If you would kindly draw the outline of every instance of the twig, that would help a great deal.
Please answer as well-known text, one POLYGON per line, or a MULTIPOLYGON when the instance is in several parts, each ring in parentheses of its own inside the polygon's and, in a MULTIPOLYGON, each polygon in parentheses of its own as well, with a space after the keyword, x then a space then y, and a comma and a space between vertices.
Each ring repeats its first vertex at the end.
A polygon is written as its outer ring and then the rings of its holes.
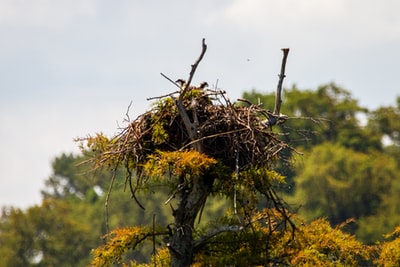
POLYGON ((215 138, 215 137, 227 135, 228 136, 233 133, 242 131, 246 131, 247 130, 246 128, 242 128, 242 129, 227 131, 228 132, 223 132, 210 135, 201 137, 201 138, 194 140, 186 144, 180 148, 179 147, 179 151, 183 151, 185 149, 189 146, 194 144, 194 143, 202 141, 208 139, 215 138))
POLYGON ((162 76, 172 83, 179 88, 182 87, 170 78, 165 75, 166 74, 160 73, 161 77, 162 76))
POLYGON ((143 210, 145 210, 145 207, 141 204, 137 198, 135 193, 137 188, 138 187, 133 188, 133 186, 131 182, 131 178, 129 178, 129 183, 131 194, 131 198, 134 199, 138 206, 143 210))
POLYGON ((275 105, 273 114, 279 116, 280 114, 280 109, 282 101, 281 94, 282 89, 283 81, 286 76, 285 75, 285 69, 287 57, 289 52, 289 48, 284 48, 280 49, 283 51, 283 56, 281 68, 281 71, 279 75, 279 81, 277 87, 275 99, 275 105))
POLYGON ((127 108, 126 115, 125 113, 126 118, 123 120, 128 123, 132 120, 130 120, 129 112, 132 105, 132 101, 131 101, 127 108))
POLYGON ((148 101, 156 99, 161 99, 165 97, 170 97, 177 93, 180 93, 177 91, 163 95, 155 97, 150 97, 145 99, 148 101))

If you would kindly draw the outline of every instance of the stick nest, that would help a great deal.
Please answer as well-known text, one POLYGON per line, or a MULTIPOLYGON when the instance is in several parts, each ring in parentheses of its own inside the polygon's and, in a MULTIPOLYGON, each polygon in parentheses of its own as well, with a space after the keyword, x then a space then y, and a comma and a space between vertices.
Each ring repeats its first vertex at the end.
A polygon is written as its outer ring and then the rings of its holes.
MULTIPOLYGON (((129 121, 127 126, 98 151, 97 163, 102 166, 111 161, 120 163, 124 162, 126 167, 136 172, 140 176, 143 164, 148 160, 148 156, 158 151, 177 151, 190 150, 199 144, 202 149, 202 153, 219 161, 233 171, 242 170, 251 165, 255 167, 268 167, 273 160, 279 158, 279 152, 288 147, 285 143, 277 138, 270 127, 261 121, 262 116, 267 118, 273 114, 258 105, 254 105, 245 100, 242 105, 230 103, 224 91, 191 87, 181 98, 179 91, 157 99, 150 110, 139 116, 134 121, 129 121), (177 106, 177 101, 181 101, 183 107, 192 123, 192 131, 196 131, 196 139, 191 138, 183 119, 182 115, 177 106)), ((93 151, 98 149, 98 142, 91 142, 87 140, 93 151)))

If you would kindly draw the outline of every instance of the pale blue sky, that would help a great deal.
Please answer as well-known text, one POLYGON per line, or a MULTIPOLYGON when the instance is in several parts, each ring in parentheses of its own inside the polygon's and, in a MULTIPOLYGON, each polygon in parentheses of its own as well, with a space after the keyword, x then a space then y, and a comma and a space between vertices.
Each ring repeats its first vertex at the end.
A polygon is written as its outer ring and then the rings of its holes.
POLYGON ((44 180, 51 174, 50 161, 62 152, 77 152, 77 147, 72 138, 100 131, 110 135, 117 131, 117 121, 122 122, 128 105, 132 100, 131 118, 150 106, 145 98, 169 93, 176 88, 160 76, 160 71, 174 79, 187 77, 190 67, 199 54, 203 36, 208 44, 208 51, 196 74, 194 82, 207 81, 211 85, 218 81, 219 87, 225 89, 234 101, 243 91, 253 88, 269 93, 275 89, 282 54, 280 48, 288 46, 291 50, 288 58, 286 87, 296 83, 299 88, 313 88, 332 81, 352 92, 362 105, 372 109, 382 105, 394 105, 396 96, 400 96, 400 1, 394 0, 244 0, 224 1, 198 0, 194 1, 174 0, 169 1, 35 0, 0 0, 0 141, 2 152, 0 156, 0 205, 14 205, 22 208, 39 202, 44 180))

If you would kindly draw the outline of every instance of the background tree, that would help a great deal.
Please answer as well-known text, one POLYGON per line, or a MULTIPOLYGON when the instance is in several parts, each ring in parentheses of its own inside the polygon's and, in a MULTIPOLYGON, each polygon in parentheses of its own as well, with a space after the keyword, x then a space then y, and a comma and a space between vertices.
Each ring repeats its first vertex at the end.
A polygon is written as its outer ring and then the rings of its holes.
POLYGON ((372 112, 371 116, 369 118, 369 122, 368 126, 371 130, 375 134, 382 137, 387 137, 391 143, 397 146, 400 146, 400 122, 399 124, 400 116, 400 96, 397 99, 397 106, 391 106, 381 107, 376 110, 372 112))
POLYGON ((384 198, 388 191, 392 186, 398 170, 395 161, 389 157, 377 152, 372 155, 368 155, 339 146, 326 143, 313 148, 308 155, 304 156, 304 161, 297 163, 300 165, 298 175, 296 179, 297 185, 296 198, 296 202, 304 208, 299 211, 307 218, 312 219, 325 216, 335 225, 339 224, 350 218, 357 219, 377 213, 380 208, 384 198))
MULTIPOLYGON (((367 136, 360 124, 358 117, 367 114, 368 110, 359 106, 357 102, 349 92, 333 83, 319 86, 316 90, 300 90, 295 86, 289 89, 284 90, 284 98, 285 104, 281 111, 290 116, 285 124, 281 125, 282 131, 285 135, 285 141, 303 150, 324 142, 339 143, 359 151, 364 151, 371 147, 375 147, 379 149, 380 144, 380 140, 376 141, 371 136, 367 136)), ((243 98, 247 99, 255 103, 260 103, 265 108, 273 103, 274 93, 264 94, 251 90, 253 91, 243 93, 243 98)))
POLYGON ((25 213, 18 209, 3 209, 2 223, 0 225, 0 240, 1 246, 0 253, 2 257, 2 266, 81 266, 88 260, 87 256, 90 251, 91 246, 96 245, 87 238, 90 231, 89 225, 81 224, 74 220, 69 206, 59 201, 45 200, 41 206, 36 206, 29 208, 25 213))
POLYGON ((90 152, 85 152, 85 157, 81 156, 76 156, 72 154, 62 154, 58 157, 56 157, 52 163, 53 174, 45 181, 45 188, 41 192, 44 198, 49 197, 62 199, 60 198, 76 197, 84 199, 90 196, 98 195, 107 190, 108 182, 103 173, 93 173, 88 165, 83 164, 83 160, 88 160, 90 156, 90 152), (97 191, 96 194, 91 193, 97 191))
MULTIPOLYGON (((282 112, 289 115, 289 117, 285 124, 278 125, 283 139, 285 142, 294 146, 300 151, 305 152, 317 145, 325 142, 336 143, 360 151, 365 151, 373 149, 381 150, 381 138, 363 128, 359 120, 359 116, 367 116, 367 109, 360 107, 357 102, 348 91, 339 87, 333 83, 330 84, 322 85, 315 90, 300 90, 295 86, 289 89, 284 89, 284 98, 285 104, 282 108, 282 112)), ((290 195, 294 194, 296 185, 295 181, 296 171, 293 167, 293 165, 286 162, 280 162, 277 169, 278 172, 286 176, 286 181, 285 185, 281 186, 281 190, 290 195)), ((243 98, 247 99, 255 103, 260 103, 265 109, 274 102, 274 93, 265 94, 252 90, 253 91, 243 93, 243 98)), ((287 153, 286 158, 293 158, 290 151, 286 151, 287 153)))

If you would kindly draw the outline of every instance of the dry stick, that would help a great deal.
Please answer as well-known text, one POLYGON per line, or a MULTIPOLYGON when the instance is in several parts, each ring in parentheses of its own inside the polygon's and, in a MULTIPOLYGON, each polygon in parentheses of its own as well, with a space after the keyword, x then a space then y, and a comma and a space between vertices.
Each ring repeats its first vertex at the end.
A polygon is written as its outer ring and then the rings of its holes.
MULTIPOLYGON (((179 93, 179 91, 174 91, 176 92, 169 93, 165 95, 154 97, 150 97, 146 99, 147 101, 156 99, 160 99, 166 97, 173 97, 174 94, 179 93)), ((166 79, 179 88, 181 88, 181 86, 170 78, 164 74, 162 73, 159 74, 166 79)))
POLYGON ((248 130, 244 128, 241 129, 228 131, 227 132, 223 132, 210 135, 199 138, 190 142, 186 144, 180 148, 179 147, 179 151, 182 151, 187 148, 187 147, 192 145, 197 142, 203 141, 203 140, 212 138, 225 135, 229 135, 229 134, 241 131, 248 130))
POLYGON ((285 69, 287 57, 289 52, 289 48, 284 48, 280 49, 283 51, 283 58, 282 60, 281 71, 279 75, 279 79, 276 92, 275 100, 274 115, 280 115, 280 109, 282 101, 281 94, 283 81, 285 77, 285 69))
MULTIPOLYGON (((192 66, 187 83, 183 85, 182 91, 181 91, 178 99, 177 99, 172 96, 171 96, 173 99, 176 105, 184 123, 186 129, 191 140, 193 141, 197 139, 197 131, 196 127, 199 126, 191 122, 189 116, 185 110, 183 104, 183 97, 186 93, 189 88, 192 79, 198 66, 204 55, 208 46, 205 44, 205 40, 203 37, 202 42, 202 50, 200 56, 192 66)), ((202 152, 202 148, 198 143, 194 143, 194 145, 197 151, 202 152)))
MULTIPOLYGON (((131 198, 134 199, 134 200, 141 209, 145 210, 144 206, 141 204, 136 196, 136 191, 138 187, 133 188, 132 181, 131 176, 132 178, 132 173, 127 167, 128 172, 125 184, 129 179, 129 186, 131 194, 131 198)), ((124 189, 125 191, 125 188, 124 189)))
POLYGON ((179 88, 182 87, 180 85, 175 82, 170 78, 165 75, 166 74, 160 73, 161 77, 162 76, 172 83, 179 88))
POLYGON ((186 92, 190 86, 191 82, 197 68, 205 53, 207 49, 207 46, 205 42, 205 38, 203 38, 202 41, 202 49, 201 53, 199 57, 196 61, 191 67, 192 67, 190 72, 188 81, 186 83, 183 87, 182 93, 181 94, 179 98, 181 100, 183 96, 186 92))
POLYGON ((156 99, 161 99, 167 97, 171 97, 175 94, 180 92, 178 91, 174 91, 174 92, 166 94, 167 95, 164 95, 153 97, 146 98, 147 102, 148 101, 156 99))

